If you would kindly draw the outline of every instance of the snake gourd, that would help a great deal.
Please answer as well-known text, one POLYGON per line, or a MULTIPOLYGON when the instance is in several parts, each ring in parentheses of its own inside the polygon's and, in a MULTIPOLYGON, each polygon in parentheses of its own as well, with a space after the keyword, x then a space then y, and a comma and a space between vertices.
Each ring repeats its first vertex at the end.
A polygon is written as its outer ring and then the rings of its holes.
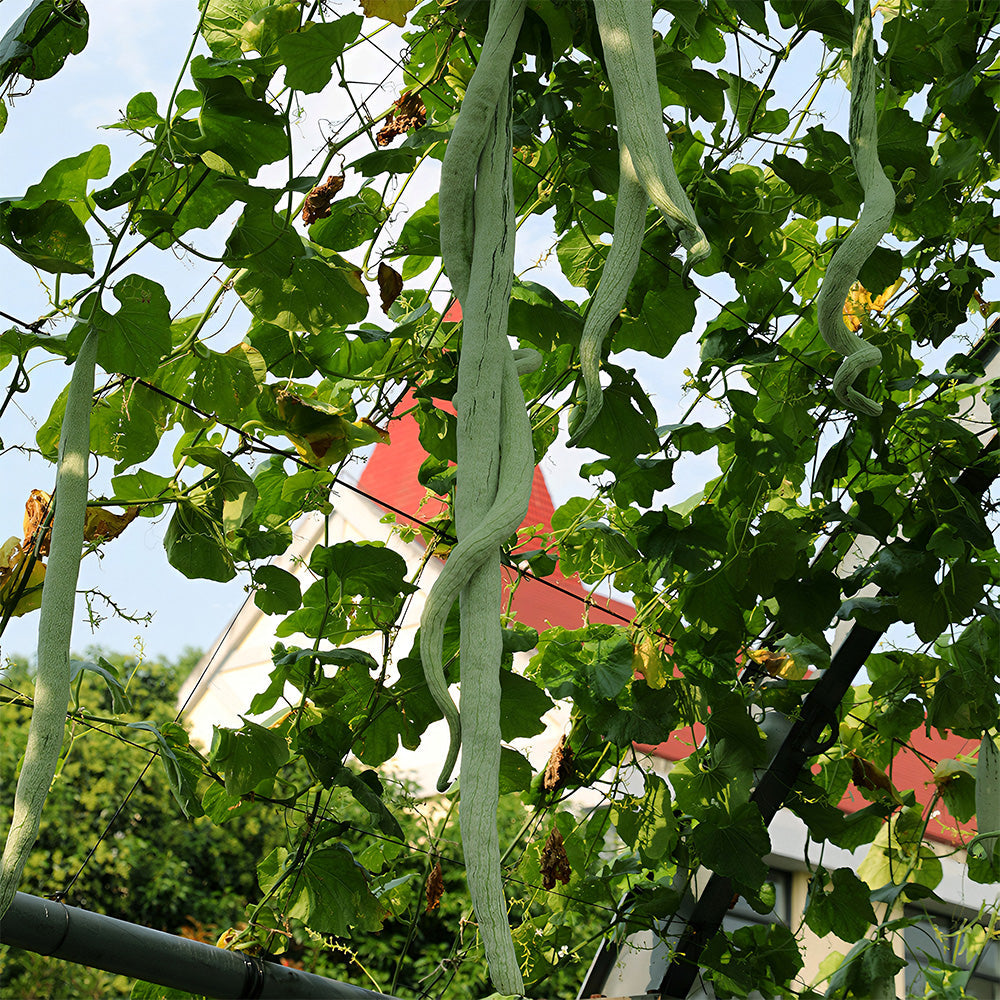
POLYGON ((890 226, 895 208, 894 190, 881 165, 878 155, 877 113, 875 99, 875 75, 872 21, 867 0, 855 0, 854 33, 851 63, 852 88, 849 124, 849 136, 852 160, 864 192, 864 205, 858 221, 835 252, 829 264, 817 298, 818 323, 820 332, 829 347, 846 356, 833 379, 833 392, 841 403, 863 414, 876 416, 881 413, 881 406, 854 388, 855 381, 867 370, 880 364, 882 355, 878 348, 859 337, 848 328, 843 317, 844 304, 861 268, 890 226))
POLYGON ((456 398, 458 463, 455 515, 458 544, 447 565, 457 564, 434 582, 422 619, 422 659, 431 693, 448 696, 440 664, 440 634, 457 590, 460 603, 461 713, 452 726, 452 748, 456 746, 460 726, 462 739, 459 815, 468 883, 493 986, 503 994, 523 994, 524 987, 511 936, 504 893, 496 816, 499 803, 501 624, 500 547, 526 514, 534 465, 530 426, 506 330, 513 275, 514 219, 512 178, 511 63, 525 8, 524 0, 493 0, 485 43, 444 158, 439 201, 442 259, 463 311, 463 329, 456 398))
POLYGON ((429 597, 421 618, 421 658, 429 689, 448 724, 450 732, 449 748, 437 785, 439 792, 448 787, 461 744, 461 716, 449 693, 443 665, 443 638, 448 615, 466 581, 520 525, 530 499, 534 462, 530 424, 516 376, 538 368, 542 357, 534 350, 516 351, 505 359, 501 399, 500 431, 501 445, 497 495, 485 519, 460 539, 450 553, 429 597))
POLYGON ((586 319, 580 347, 580 367, 585 389, 584 415, 573 422, 570 444, 578 443, 596 420, 604 399, 597 372, 601 348, 611 324, 620 311, 638 263, 648 204, 650 199, 672 231, 676 232, 687 252, 685 272, 709 255, 711 249, 675 171, 671 147, 664 129, 657 80, 653 41, 652 4, 639 0, 595 0, 595 11, 613 96, 619 133, 620 177, 612 246, 586 319))
POLYGON ((90 448, 90 419, 98 336, 91 327, 75 361, 61 429, 51 543, 40 608, 35 695, 27 744, 15 792, 13 816, 0 864, 0 917, 6 912, 14 897, 27 859, 35 843, 45 800, 61 753, 70 688, 70 641, 77 580, 83 547, 90 448))
POLYGON ((1000 858, 1000 768, 1000 754, 992 730, 986 730, 982 735, 976 768, 975 796, 977 835, 969 845, 970 851, 974 843, 982 847, 994 866, 1000 858))
POLYGON ((649 197, 637 176, 627 148, 620 138, 620 182, 614 222, 614 238, 598 286, 588 309, 580 342, 580 367, 585 389, 585 408, 581 417, 573 422, 569 444, 574 446, 584 437, 598 416, 603 405, 603 393, 599 378, 599 365, 603 343, 613 321, 619 315, 638 265, 645 228, 649 197))

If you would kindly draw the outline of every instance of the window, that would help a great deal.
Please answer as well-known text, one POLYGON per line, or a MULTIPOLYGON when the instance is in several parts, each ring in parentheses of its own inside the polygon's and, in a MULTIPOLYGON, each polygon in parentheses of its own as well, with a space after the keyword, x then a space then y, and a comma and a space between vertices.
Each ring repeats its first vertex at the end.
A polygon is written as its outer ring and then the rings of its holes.
POLYGON ((1000 942, 990 938, 988 929, 980 924, 964 923, 944 917, 912 911, 909 915, 920 916, 919 921, 904 930, 905 956, 908 962, 905 972, 907 995, 912 996, 934 995, 934 986, 940 976, 948 977, 948 969, 957 968, 963 970, 972 969, 973 973, 963 987, 965 995, 981 1000, 1000 1000, 1000 942))

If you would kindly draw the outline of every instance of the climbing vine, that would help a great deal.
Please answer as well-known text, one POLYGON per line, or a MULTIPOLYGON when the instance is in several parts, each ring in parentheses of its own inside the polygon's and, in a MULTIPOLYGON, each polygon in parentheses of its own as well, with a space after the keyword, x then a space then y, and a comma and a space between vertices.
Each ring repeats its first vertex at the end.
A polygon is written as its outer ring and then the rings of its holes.
MULTIPOLYGON (((822 720, 784 801, 817 844, 869 852, 857 874, 817 863, 802 914, 711 938, 697 960, 718 995, 859 995, 900 968, 892 945, 950 862, 984 886, 1000 879, 988 828, 967 852, 942 860, 941 826, 971 843, 976 808, 995 813, 998 625, 995 503, 1000 216, 996 215, 1000 7, 974 0, 881 0, 877 4, 764 0, 513 0, 344 4, 201 0, 171 94, 137 93, 114 123, 135 151, 121 163, 103 143, 65 154, 20 195, 0 199, 0 238, 10 263, 42 278, 31 314, 1 313, 0 369, 10 377, 4 400, 37 398, 37 366, 54 357, 76 366, 71 389, 49 400, 32 448, 60 466, 50 555, 48 514, 35 512, 0 550, 0 622, 68 607, 77 584, 66 568, 134 523, 161 526, 168 563, 187 579, 246 580, 249 599, 276 623, 270 683, 208 747, 193 746, 177 725, 133 729, 164 762, 182 821, 228 822, 257 808, 284 811, 288 842, 259 861, 259 893, 226 943, 278 952, 299 942, 338 942, 363 964, 368 935, 396 921, 408 928, 392 979, 375 985, 399 996, 448 996, 447 958, 481 970, 481 989, 540 997, 572 967, 581 983, 599 939, 651 928, 688 909, 684 894, 699 867, 717 873, 755 911, 770 912, 769 837, 758 790, 776 749, 775 719, 803 726, 820 679, 843 669, 838 623, 877 639, 822 720), (276 563, 302 514, 329 513, 364 448, 390 442, 414 418, 427 456, 419 477, 442 511, 395 530, 429 546, 416 571, 381 541, 321 539, 296 575, 276 563), (444 717, 453 737, 438 789, 446 819, 404 836, 384 765, 444 717), (578 616, 537 633, 510 613, 510 583, 520 574, 591 591, 578 616), (347 64, 381 46, 392 21, 401 28, 397 89, 361 94, 347 64), (900 785, 897 762, 924 731, 968 741, 968 756, 924 761, 932 791, 900 785), (580 462, 578 486, 542 528, 524 523, 536 465, 561 475, 580 462), (67 455, 84 455, 87 403, 92 481, 82 535, 66 549, 59 521, 87 480, 67 481, 67 455), (546 766, 520 752, 556 703, 569 705, 567 730, 546 766), (817 970, 803 971, 803 929, 858 943, 817 970), (159 281, 176 255, 211 279, 190 302, 159 281), (438 554, 444 558, 415 639, 400 624, 438 554), (462 892, 450 864, 468 873, 468 919, 441 926, 441 893, 462 892), (679 740, 669 775, 638 769, 642 749, 679 740), (631 611, 620 620, 593 610, 609 587, 631 611), (423 933, 446 941, 436 972, 421 955, 423 933), (602 926, 584 942, 573 936, 582 912, 602 926), (515 798, 522 823, 497 828, 515 798), (463 844, 444 835, 457 811, 463 844), (341 842, 348 821, 364 847, 341 842)), ((31 110, 31 92, 88 52, 85 3, 32 2, 0 42, 0 126, 31 110)), ((43 624, 34 714, 52 761, 21 768, 33 822, 56 769, 70 661, 43 624)), ((34 837, 20 793, 0 894, 5 905, 34 837)))

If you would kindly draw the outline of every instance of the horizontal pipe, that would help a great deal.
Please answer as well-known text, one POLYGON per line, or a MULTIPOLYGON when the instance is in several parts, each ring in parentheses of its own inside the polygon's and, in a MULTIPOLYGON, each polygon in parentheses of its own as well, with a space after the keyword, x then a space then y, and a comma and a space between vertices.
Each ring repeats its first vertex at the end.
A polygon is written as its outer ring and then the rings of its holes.
POLYGON ((74 907, 18 892, 11 906, 0 922, 0 943, 71 962, 221 1000, 305 1000, 309 998, 329 998, 333 1000, 396 1000, 390 996, 288 967, 74 907))

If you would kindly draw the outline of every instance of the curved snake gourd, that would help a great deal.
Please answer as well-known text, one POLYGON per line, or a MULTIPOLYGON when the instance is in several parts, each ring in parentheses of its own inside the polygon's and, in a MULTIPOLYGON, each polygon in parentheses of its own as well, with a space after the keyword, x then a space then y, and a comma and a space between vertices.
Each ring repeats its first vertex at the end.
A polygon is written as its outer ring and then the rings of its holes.
POLYGON ((573 425, 570 445, 580 441, 599 414, 604 399, 597 372, 601 348, 611 323, 620 311, 638 263, 649 199, 672 230, 677 233, 688 254, 684 273, 710 254, 710 246, 674 169, 672 151, 663 124, 653 45, 652 4, 637 0, 595 0, 596 15, 619 129, 620 178, 612 247, 589 310, 581 338, 580 361, 586 402, 583 416, 573 425))
MULTIPOLYGON (((485 43, 444 158, 439 201, 443 261, 464 313, 457 396, 458 477, 455 503, 458 567, 436 580, 423 615, 430 635, 420 641, 428 685, 442 694, 438 635, 457 590, 460 598, 461 726, 464 743, 461 761, 459 814, 469 888, 493 985, 502 994, 524 994, 523 981, 513 946, 503 888, 496 816, 499 802, 501 629, 499 613, 501 599, 500 546, 526 514, 534 466, 530 427, 506 331, 513 276, 514 229, 510 76, 514 49, 525 8, 524 0, 493 0, 485 43), (438 649, 436 665, 429 650, 438 649)), ((452 730, 454 746, 458 721, 452 730)))
POLYGON ((42 811, 61 751, 70 692, 70 641, 77 580, 83 547, 90 448, 90 419, 98 336, 93 327, 87 334, 74 365, 61 429, 51 544, 41 601, 34 703, 27 743, 15 794, 13 817, 0 864, 0 917, 13 901, 26 861, 35 843, 42 811))
POLYGON ((516 351, 505 360, 501 399, 501 446, 497 496, 486 518, 460 540, 452 550, 430 594, 421 619, 421 657, 429 689, 449 725, 450 735, 449 749, 437 785, 439 791, 446 791, 461 745, 461 725, 460 714, 449 693, 443 665, 443 638, 447 618, 465 583, 472 575, 520 525, 530 498, 532 475, 525 475, 525 469, 533 472, 534 460, 530 425, 522 396, 518 391, 517 376, 533 370, 541 364, 541 356, 534 350, 516 351))
POLYGON ((613 241, 597 288, 588 309, 580 342, 580 367, 585 390, 585 407, 582 417, 574 422, 569 444, 574 445, 582 439, 595 421, 603 405, 603 392, 599 378, 599 365, 603 343, 612 323, 621 310, 638 265, 644 233, 649 197, 637 176, 628 150, 620 139, 620 181, 614 222, 613 241))
POLYGON ((829 347, 846 356, 833 379, 833 391, 839 401, 863 414, 876 416, 881 413, 881 406, 855 389, 854 384, 860 375, 881 362, 881 351, 851 331, 843 321, 844 304, 861 268, 890 226, 895 208, 894 190, 879 161, 872 20, 867 0, 855 0, 854 35, 851 64, 852 88, 849 124, 849 136, 852 160, 864 192, 864 206, 857 223, 835 252, 828 266, 817 300, 819 330, 829 347))

